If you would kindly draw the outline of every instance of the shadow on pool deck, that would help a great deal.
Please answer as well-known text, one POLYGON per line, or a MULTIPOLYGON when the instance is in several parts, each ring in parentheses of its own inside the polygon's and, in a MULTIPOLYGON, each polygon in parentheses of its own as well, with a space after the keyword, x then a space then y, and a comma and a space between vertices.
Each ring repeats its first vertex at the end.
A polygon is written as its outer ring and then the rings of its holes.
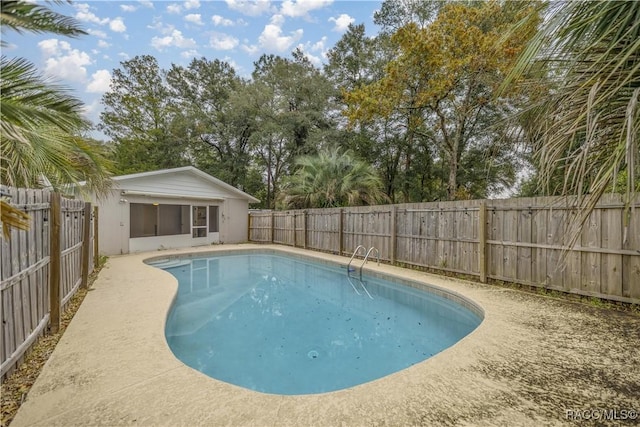
POLYGON ((287 396, 263 394, 214 380, 182 364, 173 356, 164 339, 164 322, 178 285, 170 274, 142 263, 145 258, 167 254, 255 248, 301 253, 347 264, 346 258, 276 246, 228 245, 122 256, 110 258, 13 421, 12 426, 167 425, 281 425, 285 426, 332 425, 570 425, 572 416, 604 415, 590 410, 617 410, 603 414, 618 417, 609 423, 634 425, 633 421, 619 419, 640 410, 640 316, 593 307, 502 288, 445 278, 389 266, 368 264, 370 270, 398 275, 453 290, 477 302, 485 311, 485 320, 477 329, 454 346, 419 364, 375 381, 341 391, 317 395, 287 396))

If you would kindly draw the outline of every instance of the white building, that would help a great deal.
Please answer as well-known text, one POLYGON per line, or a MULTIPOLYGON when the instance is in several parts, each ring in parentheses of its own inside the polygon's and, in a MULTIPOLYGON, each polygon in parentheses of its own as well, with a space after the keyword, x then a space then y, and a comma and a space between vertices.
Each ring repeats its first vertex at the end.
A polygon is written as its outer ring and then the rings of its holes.
POLYGON ((93 201, 99 208, 99 252, 104 255, 124 254, 136 252, 224 243, 237 243, 248 241, 248 205, 259 200, 228 184, 191 166, 114 177, 114 188, 108 197, 93 201))

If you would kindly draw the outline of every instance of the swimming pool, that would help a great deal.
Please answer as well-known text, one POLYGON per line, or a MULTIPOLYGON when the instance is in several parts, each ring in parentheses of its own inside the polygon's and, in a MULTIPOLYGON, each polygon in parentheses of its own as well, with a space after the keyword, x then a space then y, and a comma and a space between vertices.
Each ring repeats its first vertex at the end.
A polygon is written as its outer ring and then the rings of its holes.
POLYGON ((174 274, 179 283, 178 293, 168 316, 165 333, 169 346, 175 355, 187 365, 217 379, 257 391, 285 395, 322 393, 350 387, 377 379, 422 361, 454 344, 477 327, 482 320, 480 310, 470 310, 451 300, 462 297, 453 294, 443 296, 366 275, 362 277, 373 299, 355 292, 349 280, 360 286, 357 277, 349 279, 344 268, 314 263, 304 259, 261 253, 246 253, 198 258, 181 258, 149 262, 174 274))

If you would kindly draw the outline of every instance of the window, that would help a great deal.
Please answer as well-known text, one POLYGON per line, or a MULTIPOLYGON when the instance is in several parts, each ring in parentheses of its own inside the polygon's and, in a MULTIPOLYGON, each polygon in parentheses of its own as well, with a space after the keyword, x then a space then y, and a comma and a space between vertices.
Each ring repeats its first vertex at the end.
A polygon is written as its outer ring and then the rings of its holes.
POLYGON ((130 238, 172 235, 189 234, 189 205, 144 204, 136 203, 130 203, 130 238))
POLYGON ((217 206, 209 206, 209 232, 219 232, 219 207, 217 206))
POLYGON ((192 236, 193 238, 202 237, 206 237, 207 233, 207 210, 206 206, 193 206, 193 231, 192 236))

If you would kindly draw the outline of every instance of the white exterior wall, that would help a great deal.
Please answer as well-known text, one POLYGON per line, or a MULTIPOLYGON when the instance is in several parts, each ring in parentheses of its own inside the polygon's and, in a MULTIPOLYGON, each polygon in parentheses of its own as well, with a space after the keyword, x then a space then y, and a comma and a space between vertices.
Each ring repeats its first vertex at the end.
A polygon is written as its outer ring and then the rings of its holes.
POLYGON ((129 253, 129 208, 128 204, 120 201, 122 197, 119 190, 114 190, 110 196, 104 199, 94 200, 95 205, 98 206, 98 227, 99 253, 103 255, 112 255, 129 253))
POLYGON ((240 199, 226 199, 224 207, 220 227, 220 241, 223 243, 240 243, 248 241, 248 201, 240 199))
POLYGON ((243 199, 223 187, 219 187, 214 180, 206 179, 188 170, 182 170, 147 176, 138 176, 115 181, 115 188, 108 198, 93 201, 99 208, 99 252, 104 255, 113 255, 185 247, 208 245, 219 243, 235 243, 248 241, 248 199, 243 199), (189 205, 192 216, 192 206, 219 206, 219 232, 208 232, 209 211, 207 215, 207 236, 198 238, 192 238, 192 218, 190 218, 190 234, 130 238, 130 203, 155 204, 189 205))

